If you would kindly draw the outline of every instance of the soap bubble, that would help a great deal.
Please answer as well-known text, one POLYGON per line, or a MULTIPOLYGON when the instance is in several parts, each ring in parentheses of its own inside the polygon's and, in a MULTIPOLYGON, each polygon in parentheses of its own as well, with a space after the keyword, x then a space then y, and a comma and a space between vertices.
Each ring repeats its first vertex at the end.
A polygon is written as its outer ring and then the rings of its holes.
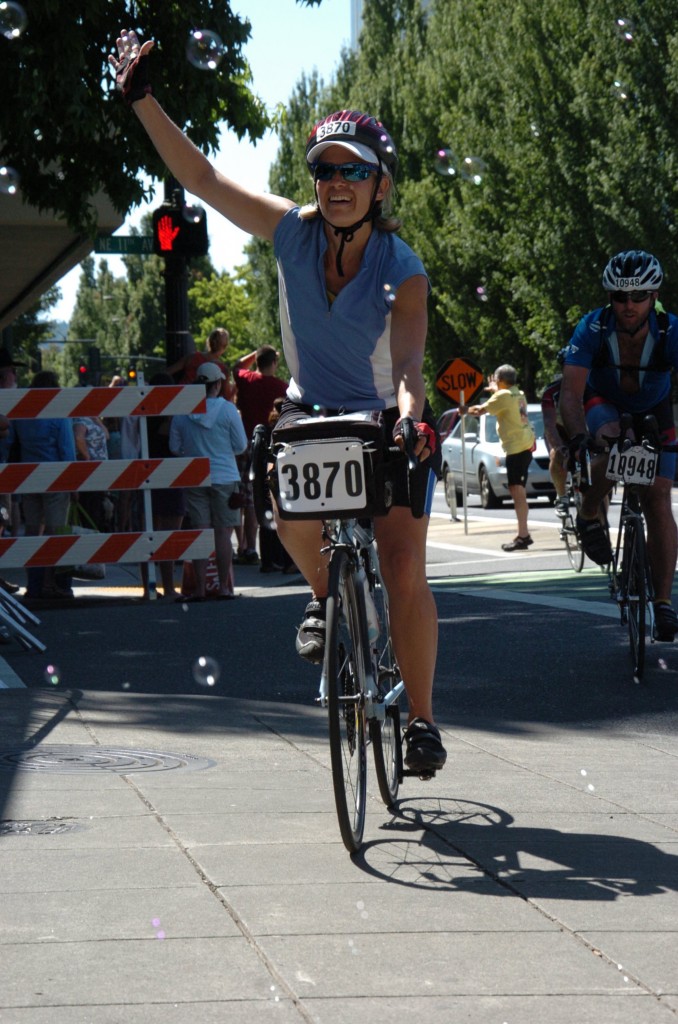
POLYGON ((186 56, 190 63, 195 67, 201 70, 216 70, 225 53, 225 48, 220 36, 216 33, 206 29, 196 29, 191 31, 186 48, 186 56))
POLYGON ((214 659, 208 656, 200 656, 193 665, 193 677, 197 684, 202 686, 211 687, 215 685, 219 678, 220 674, 220 667, 218 662, 214 659))
POLYGON ((530 130, 533 136, 536 138, 540 137, 541 132, 539 126, 535 121, 530 124, 530 130))
POLYGON ((624 83, 617 79, 614 79, 613 88, 616 97, 625 102, 629 100, 631 96, 631 92, 628 86, 624 83))
POLYGON ((439 148, 436 152, 434 162, 434 168, 441 176, 452 177, 457 176, 457 164, 456 157, 450 149, 446 148, 439 148))
POLYGON ((482 285, 478 285, 475 290, 475 296, 477 300, 481 302, 485 302, 489 301, 489 297, 484 286, 482 285))
POLYGON ((461 175, 463 179, 471 182, 476 185, 480 185, 487 170, 487 165, 481 158, 474 156, 468 156, 463 159, 461 166, 461 175))
POLYGON ((618 37, 624 41, 629 43, 633 42, 636 32, 635 26, 632 20, 626 17, 619 17, 615 19, 615 30, 618 37))
POLYGON ((0 166, 0 194, 11 195, 15 195, 18 190, 20 178, 18 173, 13 168, 6 166, 0 166))
POLYGON ((10 40, 16 39, 22 34, 26 27, 27 23, 27 16, 23 7, 12 0, 3 0, 0 3, 0 33, 10 40))
POLYGON ((44 677, 47 683, 54 686, 60 685, 61 680, 61 673, 59 668, 53 664, 48 664, 44 671, 44 677))
POLYGON ((387 283, 383 285, 384 291, 384 297, 388 303, 393 303, 396 298, 396 293, 392 285, 387 283))
POLYGON ((186 204, 182 209, 182 217, 190 224, 198 224, 205 218, 205 211, 203 206, 186 204))

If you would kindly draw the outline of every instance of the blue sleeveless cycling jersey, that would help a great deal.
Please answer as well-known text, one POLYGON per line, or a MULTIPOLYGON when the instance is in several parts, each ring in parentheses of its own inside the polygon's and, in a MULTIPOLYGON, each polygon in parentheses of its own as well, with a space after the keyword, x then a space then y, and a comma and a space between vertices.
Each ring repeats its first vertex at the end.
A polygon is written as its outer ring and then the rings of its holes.
POLYGON ((373 230, 363 255, 359 272, 330 303, 326 289, 323 261, 327 245, 322 218, 299 219, 299 207, 294 207, 281 218, 274 235, 274 250, 278 265, 281 332, 286 361, 292 375, 287 394, 292 401, 333 409, 343 408, 349 411, 390 408, 396 405, 390 348, 391 305, 399 286, 411 276, 426 275, 422 262, 396 234, 373 230))
MULTIPOLYGON (((639 390, 631 393, 622 390, 619 384, 621 362, 616 332, 614 315, 610 314, 603 328, 604 336, 601 340, 601 310, 597 309, 582 317, 570 340, 564 364, 589 368, 588 386, 615 407, 630 413, 642 413, 654 407, 668 395, 671 384, 669 370, 660 368, 653 368, 652 355, 659 338, 659 328, 655 311, 650 312, 649 330, 640 359, 639 380, 639 390), (601 349, 602 339, 604 359, 597 358, 601 349), (599 361, 604 365, 595 365, 599 361)), ((668 313, 668 323, 661 360, 671 366, 678 368, 678 317, 668 313)))

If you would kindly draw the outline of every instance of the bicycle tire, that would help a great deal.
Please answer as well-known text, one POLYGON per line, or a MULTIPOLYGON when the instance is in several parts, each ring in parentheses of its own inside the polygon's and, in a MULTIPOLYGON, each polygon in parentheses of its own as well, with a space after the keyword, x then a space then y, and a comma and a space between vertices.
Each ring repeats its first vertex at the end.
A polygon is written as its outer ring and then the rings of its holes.
POLYGON ((647 559, 644 534, 635 523, 628 523, 625 529, 624 540, 623 576, 627 607, 627 622, 634 683, 640 684, 644 681, 647 591, 646 584, 647 559))
MULTIPOLYGON (((400 726, 400 709, 398 701, 394 701, 386 710, 383 722, 372 718, 369 724, 375 769, 381 798, 387 807, 391 807, 396 800, 402 775, 402 736, 400 726)), ((386 695, 400 679, 391 636, 387 594, 380 579, 371 591, 380 624, 380 634, 372 649, 374 671, 377 677, 377 684, 380 694, 386 695)))
POLYGON ((346 551, 335 550, 330 563, 326 623, 327 634, 325 664, 327 678, 329 738, 334 795, 340 832, 345 846, 352 853, 360 849, 364 830, 366 805, 366 738, 364 697, 365 675, 365 660, 359 606, 356 591, 357 578, 354 563, 346 551))
POLYGON ((572 568, 575 572, 581 572, 583 568, 585 557, 584 552, 579 535, 578 535, 573 517, 569 513, 563 522, 561 536, 564 541, 569 561, 572 568))

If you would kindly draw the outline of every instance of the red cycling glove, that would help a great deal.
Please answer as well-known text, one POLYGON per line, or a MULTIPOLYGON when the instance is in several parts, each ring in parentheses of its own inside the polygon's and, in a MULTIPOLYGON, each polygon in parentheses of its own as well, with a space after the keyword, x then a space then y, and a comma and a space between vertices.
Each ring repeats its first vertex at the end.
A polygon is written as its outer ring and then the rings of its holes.
MULTIPOLYGON (((428 447, 430 456, 436 452, 437 444, 436 433, 430 425, 424 422, 414 422, 414 426, 418 437, 424 437, 426 442, 425 447, 428 447)), ((398 437, 402 435, 402 431, 401 426, 402 418, 399 418, 393 428, 393 436, 394 440, 398 437)))

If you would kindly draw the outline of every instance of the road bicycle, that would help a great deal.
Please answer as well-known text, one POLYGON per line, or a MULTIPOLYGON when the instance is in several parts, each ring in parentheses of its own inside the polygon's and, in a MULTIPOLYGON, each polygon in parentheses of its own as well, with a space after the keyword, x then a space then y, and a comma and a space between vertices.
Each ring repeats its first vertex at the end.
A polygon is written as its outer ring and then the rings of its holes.
POLYGON ((581 505, 580 483, 581 475, 581 468, 577 463, 572 471, 568 472, 565 495, 567 503, 558 512, 561 520, 560 529, 560 538, 565 545, 570 565, 575 572, 581 572, 583 568, 585 555, 576 526, 576 517, 581 505))
POLYGON ((382 578, 374 532, 373 515, 387 514, 393 499, 393 470, 407 457, 410 474, 417 465, 412 452, 417 437, 411 419, 402 421, 406 452, 385 445, 381 427, 370 414, 349 414, 341 416, 308 417, 279 432, 270 446, 263 430, 254 436, 251 475, 256 510, 270 524, 273 515, 264 492, 268 481, 282 518, 322 520, 323 549, 328 558, 329 582, 326 610, 326 645, 317 703, 328 711, 330 755, 335 803, 342 841, 352 854, 362 846, 367 804, 367 748, 371 745, 380 796, 387 807, 394 805, 403 778, 409 774, 430 779, 436 772, 410 772, 403 767, 400 702, 405 692, 392 643, 387 591, 382 578))
MULTIPOLYGON (((561 518, 560 537, 565 546, 570 564, 573 570, 578 573, 582 571, 585 560, 585 554, 576 524, 576 518, 581 509, 582 495, 582 480, 590 482, 590 453, 586 452, 586 463, 584 467, 575 459, 572 470, 568 471, 565 496, 567 504, 559 514, 561 518)), ((603 501, 600 510, 600 518, 609 540, 610 536, 606 505, 603 501)), ((602 572, 610 572, 610 566, 599 566, 602 572)))
POLYGON ((645 521, 641 503, 642 490, 651 485, 655 479, 660 451, 676 451, 676 445, 661 445, 656 420, 653 416, 645 417, 640 441, 634 441, 628 435, 632 425, 632 417, 623 415, 620 422, 621 432, 619 438, 606 438, 610 446, 606 477, 623 485, 618 536, 613 558, 611 578, 611 595, 619 607, 622 625, 627 627, 628 632, 634 684, 644 683, 646 641, 649 636, 651 644, 655 639, 654 590, 647 549, 645 521))

